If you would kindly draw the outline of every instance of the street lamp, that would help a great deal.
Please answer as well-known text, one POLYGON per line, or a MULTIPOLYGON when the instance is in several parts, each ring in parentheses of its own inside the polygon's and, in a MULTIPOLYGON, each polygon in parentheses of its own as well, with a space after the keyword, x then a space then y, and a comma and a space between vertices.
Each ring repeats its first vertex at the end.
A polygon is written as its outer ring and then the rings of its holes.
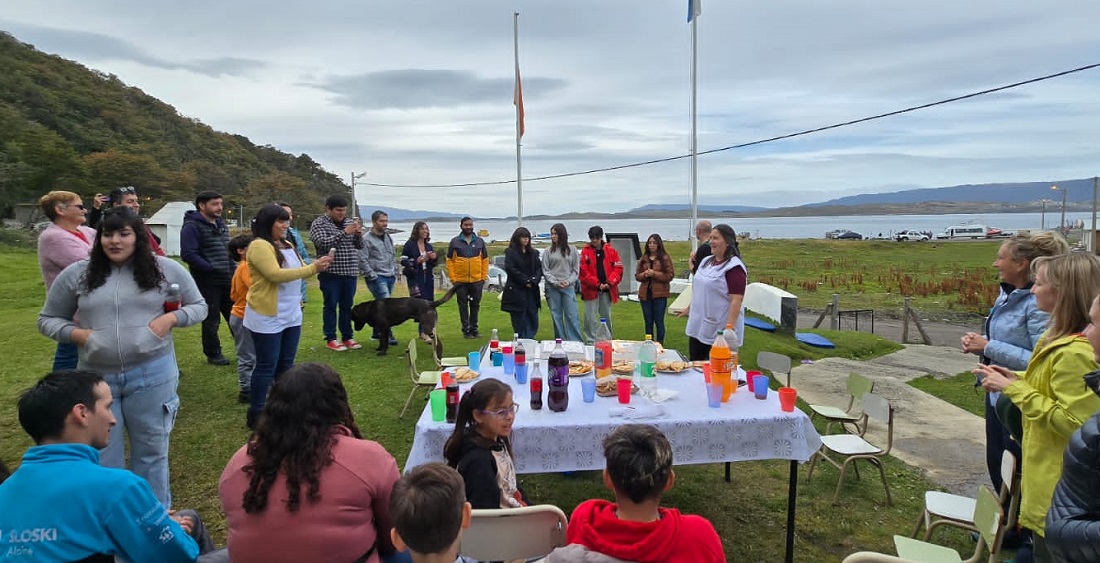
POLYGON ((368 173, 364 172, 357 174, 352 171, 351 176, 351 191, 352 213, 351 217, 354 218, 358 217, 358 206, 356 202, 356 190, 355 192, 356 181, 365 177, 368 173))
POLYGON ((1061 214, 1061 220, 1059 228, 1059 231, 1064 233, 1064 229, 1066 224, 1065 218, 1066 206, 1066 202, 1068 191, 1066 188, 1060 188, 1056 185, 1052 185, 1051 190, 1056 191, 1061 191, 1062 195, 1061 214))

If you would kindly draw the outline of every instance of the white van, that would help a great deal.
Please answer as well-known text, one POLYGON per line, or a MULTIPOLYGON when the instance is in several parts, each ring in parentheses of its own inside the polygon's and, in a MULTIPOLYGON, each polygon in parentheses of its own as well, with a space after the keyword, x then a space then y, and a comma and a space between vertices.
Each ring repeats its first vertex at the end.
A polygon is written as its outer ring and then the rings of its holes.
POLYGON ((978 238, 987 238, 987 226, 979 224, 967 224, 949 227, 935 237, 938 239, 967 238, 979 239, 978 238))

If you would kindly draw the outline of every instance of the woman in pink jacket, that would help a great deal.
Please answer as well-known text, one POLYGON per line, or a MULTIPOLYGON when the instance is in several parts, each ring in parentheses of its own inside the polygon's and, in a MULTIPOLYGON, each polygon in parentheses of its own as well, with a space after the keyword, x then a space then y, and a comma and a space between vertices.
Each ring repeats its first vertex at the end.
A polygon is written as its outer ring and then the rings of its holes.
MULTIPOLYGON (((38 200, 41 210, 51 223, 38 237, 38 257, 41 273, 47 292, 60 272, 71 264, 88 258, 95 238, 95 230, 85 225, 87 212, 79 195, 68 191, 51 191, 38 200)), ((52 371, 71 370, 76 368, 78 357, 78 350, 75 344, 58 342, 55 354, 52 371)))

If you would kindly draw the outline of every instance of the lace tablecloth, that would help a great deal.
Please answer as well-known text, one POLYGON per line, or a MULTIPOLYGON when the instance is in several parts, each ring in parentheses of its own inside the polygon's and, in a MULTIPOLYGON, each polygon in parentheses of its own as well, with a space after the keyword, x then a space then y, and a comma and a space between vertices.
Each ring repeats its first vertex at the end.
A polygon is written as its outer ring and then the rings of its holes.
MULTIPOLYGON (((481 378, 492 377, 509 383, 513 389, 514 401, 520 405, 513 428, 513 443, 517 473, 535 473, 603 469, 602 439, 612 430, 623 423, 642 423, 655 425, 668 437, 674 449, 674 462, 679 465, 774 459, 807 461, 821 446, 821 438, 805 413, 797 409, 790 413, 781 411, 777 395, 773 389, 766 400, 758 400, 743 386, 720 408, 708 408, 702 373, 690 369, 679 375, 660 374, 657 378, 657 387, 679 392, 678 396, 661 403, 666 415, 657 418, 629 419, 611 414, 622 409, 615 397, 597 397, 594 403, 583 403, 580 378, 571 377, 569 406, 565 412, 552 412, 545 406, 539 411, 529 410, 529 386, 517 384, 498 367, 483 368, 481 378)), ((430 408, 426 406, 417 422, 414 439, 405 470, 430 461, 442 461, 443 444, 453 431, 453 424, 432 421, 430 408)), ((475 381, 461 385, 460 393, 465 392, 475 381)))

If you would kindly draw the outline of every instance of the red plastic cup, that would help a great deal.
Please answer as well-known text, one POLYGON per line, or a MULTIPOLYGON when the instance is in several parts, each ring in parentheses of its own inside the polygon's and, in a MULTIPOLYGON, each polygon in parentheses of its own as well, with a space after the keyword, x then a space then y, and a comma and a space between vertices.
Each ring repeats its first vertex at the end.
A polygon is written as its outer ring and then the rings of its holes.
POLYGON ((626 378, 618 378, 616 385, 618 397, 618 402, 621 404, 629 404, 631 396, 633 382, 632 379, 626 378))
POLYGON ((752 393, 754 392, 754 383, 753 378, 757 375, 764 375, 759 371, 746 371, 746 382, 749 392, 752 393))
POLYGON ((712 374, 710 361, 702 363, 702 371, 704 379, 704 382, 708 384, 712 382, 711 376, 712 374))
POLYGON ((793 412, 796 404, 797 396, 797 392, 795 388, 787 387, 782 387, 778 389, 778 394, 781 407, 781 410, 785 412, 793 412))
POLYGON ((449 384, 451 379, 451 375, 450 371, 442 371, 440 377, 440 386, 445 389, 449 384))

